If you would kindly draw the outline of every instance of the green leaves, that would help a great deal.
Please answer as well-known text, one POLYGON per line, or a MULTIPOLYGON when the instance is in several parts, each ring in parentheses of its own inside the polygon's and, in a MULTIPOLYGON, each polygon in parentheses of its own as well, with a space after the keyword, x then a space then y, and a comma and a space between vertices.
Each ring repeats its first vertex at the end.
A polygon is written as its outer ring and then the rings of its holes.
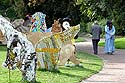
POLYGON ((116 26, 116 30, 118 30, 118 34, 122 34, 122 30, 121 32, 120 30, 125 27, 125 25, 123 24, 125 16, 124 11, 125 13, 125 1, 123 0, 118 1, 120 0, 77 0, 77 5, 81 6, 80 7, 80 11, 82 12, 82 15, 80 15, 84 17, 81 17, 82 21, 83 19, 85 23, 88 22, 96 20, 99 20, 103 18, 108 19, 109 19, 113 20, 113 24, 116 26), (87 19, 89 20, 86 20, 87 19))

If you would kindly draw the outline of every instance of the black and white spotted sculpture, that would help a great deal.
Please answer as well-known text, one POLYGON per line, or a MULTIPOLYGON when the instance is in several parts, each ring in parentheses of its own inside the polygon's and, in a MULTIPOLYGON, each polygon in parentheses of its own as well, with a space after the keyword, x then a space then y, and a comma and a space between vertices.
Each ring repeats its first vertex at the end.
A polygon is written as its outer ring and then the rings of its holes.
POLYGON ((36 64, 37 66, 36 61, 37 63, 36 53, 34 48, 31 42, 27 40, 26 36, 20 32, 16 31, 18 30, 13 29, 13 27, 11 23, 2 16, 0 14, 0 29, 2 32, 2 33, 6 39, 7 41, 7 54, 6 59, 3 65, 9 69, 15 69, 17 67, 22 73, 22 79, 27 81, 29 82, 33 82, 35 81, 36 71, 36 64))

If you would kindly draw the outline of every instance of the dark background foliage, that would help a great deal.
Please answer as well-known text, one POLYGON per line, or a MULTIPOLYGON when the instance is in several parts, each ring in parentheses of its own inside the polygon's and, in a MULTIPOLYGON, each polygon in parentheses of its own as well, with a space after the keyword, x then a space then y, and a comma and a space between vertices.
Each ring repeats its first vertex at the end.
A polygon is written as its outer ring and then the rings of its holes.
POLYGON ((117 33, 117 35, 124 35, 125 31, 125 1, 123 0, 0 0, 0 14, 1 14, 6 17, 9 17, 12 21, 15 19, 20 18, 24 18, 26 14, 33 14, 36 12, 44 12, 42 13, 46 14, 46 19, 47 27, 51 27, 54 19, 63 18, 68 17, 72 19, 71 24, 71 25, 75 25, 80 23, 81 25, 81 32, 88 32, 89 28, 91 28, 90 24, 92 24, 91 22, 95 21, 93 20, 98 20, 103 28, 106 23, 106 21, 110 19, 113 20, 113 24, 115 25, 117 33))
POLYGON ((52 24, 55 18, 56 19, 68 17, 72 19, 72 25, 75 25, 79 23, 80 21, 80 16, 79 18, 80 12, 78 6, 74 3, 77 3, 73 0, 45 0, 44 3, 42 3, 38 2, 35 6, 29 6, 26 4, 30 3, 26 1, 28 0, 24 0, 25 5, 26 9, 26 12, 29 13, 34 14, 36 12, 44 12, 42 13, 46 14, 46 22, 49 28, 50 27, 51 27, 52 24))

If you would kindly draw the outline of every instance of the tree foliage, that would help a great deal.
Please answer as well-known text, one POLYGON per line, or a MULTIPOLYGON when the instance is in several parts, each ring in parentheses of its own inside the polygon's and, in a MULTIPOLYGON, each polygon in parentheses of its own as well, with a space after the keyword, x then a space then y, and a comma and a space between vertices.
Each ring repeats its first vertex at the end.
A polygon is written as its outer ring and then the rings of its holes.
POLYGON ((68 17, 72 19, 72 24, 75 25, 79 23, 80 21, 80 16, 79 18, 80 13, 79 8, 76 4, 75 0, 1 0, 0 3, 0 9, 1 7, 0 12, 1 14, 8 17, 12 19, 24 17, 25 15, 31 13, 29 14, 34 14, 36 12, 44 12, 42 13, 46 14, 46 22, 49 28, 52 24, 54 19, 63 18, 68 17))
POLYGON ((84 20, 85 19, 85 22, 88 21, 86 22, 90 21, 94 21, 96 19, 100 20, 100 19, 104 18, 113 20, 114 25, 116 26, 116 31, 117 29, 119 33, 117 34, 121 34, 123 32, 120 32, 124 29, 122 28, 125 28, 125 22, 124 24, 125 20, 125 12, 124 14, 125 10, 125 1, 123 0, 77 0, 77 5, 80 5, 80 11, 82 12, 82 16, 87 16, 84 18, 85 17, 81 18, 84 20), (86 20, 86 18, 87 18, 89 19, 86 20))
POLYGON ((0 3, 0 13, 4 16, 8 17, 13 20, 13 19, 18 18, 19 18, 23 17, 24 11, 24 4, 22 0, 1 0, 0 3))
MULTIPOLYGON (((80 21, 80 16, 79 18, 80 13, 79 15, 80 12, 78 6, 74 3, 76 3, 75 0, 42 0, 44 1, 40 0, 43 2, 38 2, 38 0, 35 0, 35 1, 37 3, 33 3, 30 1, 31 2, 25 2, 28 0, 24 0, 25 4, 26 3, 25 5, 27 8, 27 12, 32 14, 36 12, 40 12, 39 11, 44 13, 45 15, 46 13, 46 22, 48 26, 51 26, 53 22, 54 19, 63 18, 68 17, 72 19, 72 24, 75 25, 79 23, 80 21)), ((34 1, 34 0, 31 0, 33 1, 34 1)))
POLYGON ((83 24, 85 24, 89 22, 91 22, 95 20, 110 19, 112 19, 117 31, 118 31, 118 34, 120 34, 124 31, 121 30, 125 30, 125 1, 123 0, 1 0, 0 3, 0 13, 3 15, 8 17, 12 19, 18 18, 22 18, 23 17, 28 13, 33 14, 36 12, 44 12, 42 13, 46 14, 46 22, 48 27, 51 27, 52 24, 54 19, 62 18, 67 17, 71 18, 72 20, 72 25, 76 25, 76 24, 80 23, 81 20, 83 24))

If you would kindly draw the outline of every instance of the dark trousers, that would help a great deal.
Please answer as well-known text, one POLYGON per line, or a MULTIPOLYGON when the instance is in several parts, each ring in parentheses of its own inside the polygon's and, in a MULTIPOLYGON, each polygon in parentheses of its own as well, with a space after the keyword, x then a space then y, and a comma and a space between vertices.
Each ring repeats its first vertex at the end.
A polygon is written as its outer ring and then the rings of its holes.
POLYGON ((94 54, 98 54, 98 42, 101 40, 97 39, 92 39, 93 48, 94 52, 94 54))

